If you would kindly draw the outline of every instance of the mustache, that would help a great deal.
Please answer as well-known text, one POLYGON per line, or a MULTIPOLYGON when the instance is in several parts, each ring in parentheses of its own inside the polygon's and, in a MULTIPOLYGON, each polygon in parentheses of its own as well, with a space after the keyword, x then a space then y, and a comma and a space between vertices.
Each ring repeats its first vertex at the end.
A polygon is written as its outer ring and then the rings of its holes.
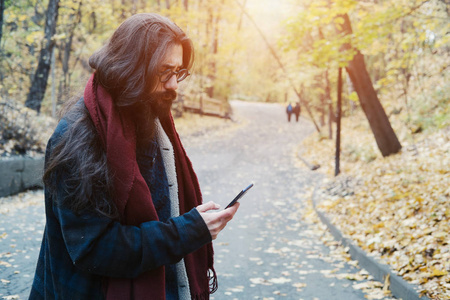
POLYGON ((173 101, 175 100, 177 96, 177 92, 174 90, 166 90, 168 91, 158 92, 154 92, 150 94, 150 100, 153 101, 157 100, 156 101, 161 99, 167 101, 173 101))
POLYGON ((163 97, 167 100, 172 100, 172 101, 176 99, 177 95, 177 92, 174 90, 169 90, 162 93, 164 94, 163 97))

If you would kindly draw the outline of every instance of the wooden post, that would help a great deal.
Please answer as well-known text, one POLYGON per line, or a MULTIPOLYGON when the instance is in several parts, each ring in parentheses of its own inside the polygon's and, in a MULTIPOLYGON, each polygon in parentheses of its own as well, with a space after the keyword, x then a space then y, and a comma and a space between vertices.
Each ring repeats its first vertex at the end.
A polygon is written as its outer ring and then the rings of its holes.
POLYGON ((336 119, 337 117, 336 123, 337 121, 336 138, 336 146, 335 165, 335 176, 337 176, 340 172, 340 143, 341 123, 342 97, 342 69, 343 68, 339 67, 338 74, 337 98, 337 114, 336 119))

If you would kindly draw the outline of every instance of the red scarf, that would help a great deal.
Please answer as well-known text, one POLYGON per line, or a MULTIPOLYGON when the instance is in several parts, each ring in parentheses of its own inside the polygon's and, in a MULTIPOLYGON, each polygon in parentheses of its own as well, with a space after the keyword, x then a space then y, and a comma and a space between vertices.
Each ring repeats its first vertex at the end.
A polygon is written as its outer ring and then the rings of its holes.
MULTIPOLYGON (((87 84, 84 94, 84 101, 105 149, 110 170, 114 174, 115 200, 123 224, 137 226, 144 222, 158 220, 157 212, 154 207, 149 188, 140 172, 136 159, 136 134, 133 116, 123 110, 118 110, 108 92, 100 85, 95 82, 93 73, 87 84)), ((161 123, 173 146, 177 175, 180 215, 201 204, 202 200, 199 184, 191 163, 185 152, 175 128, 171 113, 160 119, 161 123)), ((165 299, 165 281, 164 266, 144 273, 133 279, 108 278, 106 300, 149 299, 165 299)), ((184 258, 192 299, 209 299, 209 294, 214 292, 217 287, 217 280, 213 265, 213 253, 212 242, 195 251, 184 258), (212 280, 211 292, 209 281, 212 280)))

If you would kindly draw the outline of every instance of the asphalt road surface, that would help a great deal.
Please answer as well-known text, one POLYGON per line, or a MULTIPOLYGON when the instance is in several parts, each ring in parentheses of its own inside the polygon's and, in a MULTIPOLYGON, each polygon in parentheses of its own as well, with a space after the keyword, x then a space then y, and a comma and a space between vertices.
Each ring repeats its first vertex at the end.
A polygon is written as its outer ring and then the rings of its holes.
POLYGON ((339 299, 348 300, 365 298, 362 292, 352 287, 353 282, 338 276, 328 276, 337 273, 346 274, 358 272, 356 268, 333 258, 329 250, 318 238, 316 230, 302 221, 302 215, 312 187, 321 179, 321 175, 310 170, 299 162, 296 153, 302 140, 315 129, 305 118, 296 123, 294 117, 288 122, 284 107, 276 104, 252 103, 233 101, 234 118, 240 125, 231 130, 223 132, 211 132, 206 135, 185 141, 185 146, 199 178, 205 201, 213 200, 223 207, 241 190, 252 182, 255 186, 240 200, 241 206, 234 218, 214 242, 215 250, 215 262, 219 280, 219 290, 213 295, 213 299, 339 299))
MULTIPOLYGON (((289 124, 282 105, 236 102, 232 102, 235 123, 230 121, 230 128, 213 131, 197 136, 181 137, 199 178, 205 201, 213 200, 224 207, 238 192, 249 184, 254 183, 253 187, 241 201, 241 206, 235 217, 214 242, 216 270, 219 278, 219 288, 212 299, 346 299, 365 299, 361 290, 352 288, 353 282, 343 277, 329 275, 339 273, 354 273, 359 271, 350 264, 334 259, 330 249, 321 242, 315 229, 303 221, 302 216, 312 186, 321 180, 321 176, 298 163, 296 155, 301 140, 314 131, 313 126, 302 117, 297 124, 294 117, 289 124)), ((27 192, 22 200, 0 205, 0 299, 27 299, 34 272, 45 222, 42 191, 27 192)))

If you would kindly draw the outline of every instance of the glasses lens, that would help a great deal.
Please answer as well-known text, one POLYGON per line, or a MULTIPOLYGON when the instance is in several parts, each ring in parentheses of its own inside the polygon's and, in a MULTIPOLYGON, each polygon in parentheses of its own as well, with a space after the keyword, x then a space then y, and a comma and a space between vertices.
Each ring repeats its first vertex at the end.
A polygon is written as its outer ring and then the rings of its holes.
POLYGON ((160 81, 163 83, 165 83, 171 79, 174 74, 176 74, 177 80, 177 82, 179 82, 183 80, 188 76, 190 75, 189 71, 186 69, 181 69, 181 70, 177 72, 173 72, 173 71, 169 69, 160 74, 160 81))
POLYGON ((179 71, 177 75, 177 81, 179 82, 185 79, 189 74, 188 70, 187 69, 183 69, 179 71))
POLYGON ((170 79, 173 75, 174 74, 171 69, 167 70, 162 73, 161 73, 160 77, 160 81, 163 83, 164 83, 170 80, 170 79))

